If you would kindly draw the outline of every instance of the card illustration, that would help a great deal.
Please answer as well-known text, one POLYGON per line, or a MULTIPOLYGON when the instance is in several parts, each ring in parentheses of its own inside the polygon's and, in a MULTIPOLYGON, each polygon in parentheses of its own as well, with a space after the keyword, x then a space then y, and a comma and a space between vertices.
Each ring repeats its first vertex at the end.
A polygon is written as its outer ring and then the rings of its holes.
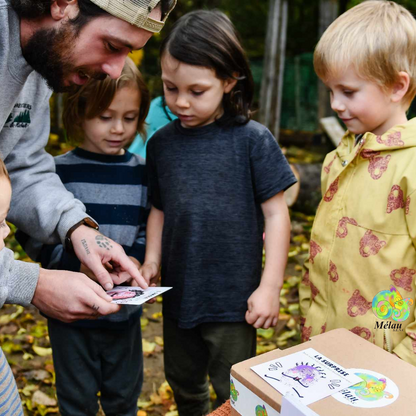
POLYGON ((328 396, 361 380, 359 377, 352 373, 350 373, 341 366, 333 362, 313 349, 311 348, 292 354, 278 359, 252 367, 255 372, 283 395, 289 393, 293 394, 306 405, 314 402, 328 396))

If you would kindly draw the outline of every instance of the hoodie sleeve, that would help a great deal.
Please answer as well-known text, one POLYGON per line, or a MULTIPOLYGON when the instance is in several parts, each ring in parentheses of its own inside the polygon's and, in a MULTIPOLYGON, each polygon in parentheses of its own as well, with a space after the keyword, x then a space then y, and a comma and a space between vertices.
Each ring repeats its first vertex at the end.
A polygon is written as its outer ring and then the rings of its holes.
POLYGON ((14 260, 14 255, 12 251, 6 248, 5 248, 0 251, 0 308, 4 304, 19 304, 25 306, 31 303, 36 288, 39 276, 39 265, 34 263, 30 263, 14 260))
MULTIPOLYGON (((44 149, 48 141, 50 128, 48 97, 39 97, 39 101, 45 100, 45 104, 32 111, 30 125, 24 132, 5 159, 5 163, 9 172, 12 184, 12 200, 10 213, 8 219, 20 229, 26 233, 45 243, 63 243, 67 232, 69 228, 86 217, 85 206, 65 189, 60 179, 56 174, 54 160, 44 149)), ((14 133, 7 129, 3 129, 0 138, 6 140, 11 138, 1 136, 14 133)))

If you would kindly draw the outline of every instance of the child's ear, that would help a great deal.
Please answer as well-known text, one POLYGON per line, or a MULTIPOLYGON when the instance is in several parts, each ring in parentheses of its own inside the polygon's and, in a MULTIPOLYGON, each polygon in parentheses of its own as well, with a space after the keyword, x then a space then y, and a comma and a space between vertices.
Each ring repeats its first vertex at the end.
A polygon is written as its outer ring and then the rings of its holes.
POLYGON ((238 80, 234 78, 228 78, 224 83, 224 93, 230 93, 235 86, 237 84, 238 80))
POLYGON ((403 71, 399 72, 396 80, 392 88, 392 93, 391 98, 393 102, 400 102, 406 94, 409 88, 410 81, 410 77, 408 73, 403 71))

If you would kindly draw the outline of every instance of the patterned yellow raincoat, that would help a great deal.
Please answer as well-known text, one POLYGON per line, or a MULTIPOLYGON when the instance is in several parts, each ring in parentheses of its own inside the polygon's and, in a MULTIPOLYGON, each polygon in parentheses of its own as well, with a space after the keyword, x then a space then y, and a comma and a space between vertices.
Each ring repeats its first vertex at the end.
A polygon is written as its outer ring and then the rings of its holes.
POLYGON ((336 328, 343 327, 385 349, 396 354, 406 361, 416 365, 415 277, 416 271, 416 117, 403 125, 396 126, 380 137, 366 132, 355 145, 355 136, 347 132, 337 149, 327 155, 323 165, 322 178, 323 198, 318 208, 311 236, 309 260, 305 263, 306 271, 300 286, 300 300, 302 314, 305 318, 302 333, 303 339, 336 328))

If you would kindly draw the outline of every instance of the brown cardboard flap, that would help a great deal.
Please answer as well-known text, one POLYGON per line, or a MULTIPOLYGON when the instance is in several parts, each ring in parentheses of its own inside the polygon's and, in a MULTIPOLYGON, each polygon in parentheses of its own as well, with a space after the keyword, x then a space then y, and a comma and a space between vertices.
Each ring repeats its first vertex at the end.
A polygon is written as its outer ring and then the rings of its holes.
POLYGON ((252 391, 270 406, 280 413, 281 407, 282 395, 253 371, 250 367, 309 348, 313 348, 333 361, 346 368, 359 368, 371 370, 385 375, 395 382, 399 389, 399 397, 395 402, 386 407, 370 409, 356 408, 339 402, 331 397, 326 398, 309 405, 312 410, 322 416, 416 416, 416 368, 400 359, 345 329, 336 329, 327 333, 312 337, 310 341, 285 350, 275 350, 234 365, 231 370, 231 375, 252 391))

